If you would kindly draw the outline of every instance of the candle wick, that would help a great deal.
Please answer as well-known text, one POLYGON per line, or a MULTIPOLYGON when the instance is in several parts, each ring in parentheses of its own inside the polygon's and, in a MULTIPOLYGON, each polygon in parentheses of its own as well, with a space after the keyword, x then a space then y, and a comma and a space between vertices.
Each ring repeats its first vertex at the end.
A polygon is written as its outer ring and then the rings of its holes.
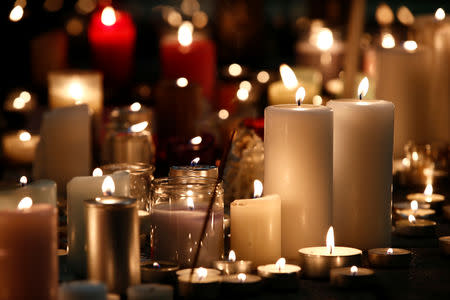
POLYGON ((363 93, 359 94, 359 99, 361 102, 362 98, 362 94, 363 93))

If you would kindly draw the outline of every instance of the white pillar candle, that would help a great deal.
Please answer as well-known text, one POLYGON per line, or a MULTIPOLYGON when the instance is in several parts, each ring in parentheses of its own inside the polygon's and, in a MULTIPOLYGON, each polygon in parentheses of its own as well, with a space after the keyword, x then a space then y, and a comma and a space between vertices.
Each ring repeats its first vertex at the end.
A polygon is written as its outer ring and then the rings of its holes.
POLYGON ((33 176, 36 180, 45 178, 53 180, 58 184, 60 195, 64 195, 67 182, 75 176, 85 176, 90 174, 91 167, 91 137, 90 118, 87 105, 81 105, 70 107, 57 109, 45 114, 41 125, 41 139, 36 150, 36 157, 33 163, 33 176))
POLYGON ((0 209, 15 209, 21 200, 21 199, 25 197, 29 197, 33 199, 33 204, 46 203, 50 204, 56 208, 57 202, 57 187, 55 182, 50 180, 38 180, 27 185, 15 189, 7 190, 0 191, 0 209))
POLYGON ((169 285, 159 284, 154 283, 152 284, 145 284, 132 286, 127 289, 127 296, 128 300, 150 300, 154 299, 165 300, 173 300, 173 287, 169 285))
POLYGON ((265 109, 265 138, 264 142, 265 154, 265 160, 264 183, 267 194, 279 194, 281 199, 281 235, 282 255, 288 259, 298 260, 297 250, 306 246, 316 245, 321 242, 322 233, 327 230, 331 222, 331 214, 333 162, 332 150, 333 134, 333 118, 331 109, 323 106, 303 105, 280 105, 270 106, 265 109))
POLYGON ((60 285, 58 292, 58 299, 61 300, 106 300, 106 296, 107 290, 105 284, 103 283, 84 280, 77 280, 75 281, 67 282, 60 285))
MULTIPOLYGON (((84 275, 86 271, 86 252, 85 248, 86 240, 85 231, 86 225, 83 201, 104 195, 101 187, 106 176, 83 176, 73 178, 67 185, 67 221, 68 249, 68 262, 70 267, 79 275, 84 275)), ((120 171, 112 174, 111 176, 114 181, 115 189, 112 196, 123 196, 125 197, 129 195, 129 173, 120 171)))
POLYGON ((5 159, 9 162, 26 164, 32 163, 34 159, 36 147, 40 139, 39 135, 35 135, 23 130, 5 134, 2 138, 2 149, 5 159))
POLYGON ((251 261, 256 265, 267 264, 276 260, 281 256, 281 203, 279 195, 274 194, 252 199, 239 199, 232 202, 230 207, 231 219, 231 249, 234 249, 238 255, 238 258, 251 261))
POLYGON ((335 239, 340 245, 356 247, 364 249, 382 247, 390 245, 391 229, 391 195, 392 173, 392 160, 394 116, 394 105, 390 102, 379 100, 362 101, 354 99, 328 101, 327 106, 333 109, 334 115, 334 135, 333 224, 339 234, 335 239))

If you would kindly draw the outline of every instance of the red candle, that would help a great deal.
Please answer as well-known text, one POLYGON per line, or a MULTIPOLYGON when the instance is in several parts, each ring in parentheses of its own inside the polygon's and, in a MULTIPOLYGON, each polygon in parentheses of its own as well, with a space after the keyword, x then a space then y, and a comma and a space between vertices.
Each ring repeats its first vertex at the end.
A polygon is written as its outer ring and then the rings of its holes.
POLYGON ((128 81, 132 73, 134 56, 134 52, 136 36, 136 29, 132 19, 128 13, 114 9, 109 6, 100 11, 94 13, 91 19, 88 30, 88 37, 95 64, 97 68, 104 72, 105 82, 122 83, 128 81))
POLYGON ((199 35, 193 35, 193 25, 189 22, 184 22, 180 27, 178 31, 178 39, 174 36, 170 36, 163 38, 160 44, 160 54, 162 74, 165 79, 176 79, 181 77, 185 77, 191 82, 199 84, 202 88, 203 94, 207 99, 212 100, 214 90, 216 75, 216 50, 213 42, 199 35))
POLYGON ((25 197, 19 204, 20 209, 12 211, 5 210, 0 212, 0 299, 16 299, 57 300, 58 276, 57 245, 57 225, 56 208, 47 204, 40 204, 29 207, 32 199, 25 197))

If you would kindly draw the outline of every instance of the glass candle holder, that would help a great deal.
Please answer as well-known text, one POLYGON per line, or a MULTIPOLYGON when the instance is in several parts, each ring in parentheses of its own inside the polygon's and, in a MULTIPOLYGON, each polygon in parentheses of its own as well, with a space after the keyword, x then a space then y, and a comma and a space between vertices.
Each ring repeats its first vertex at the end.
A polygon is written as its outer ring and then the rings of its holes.
POLYGON ((216 187, 216 179, 201 177, 176 177, 155 179, 152 184, 150 217, 151 225, 151 243, 152 259, 159 260, 174 261, 182 267, 191 267, 197 250, 198 242, 211 198, 215 192, 213 188, 217 188, 215 195, 213 208, 208 221, 208 227, 201 245, 201 249, 198 264, 200 266, 208 266, 223 256, 224 242, 223 220, 224 214, 222 182, 216 187))

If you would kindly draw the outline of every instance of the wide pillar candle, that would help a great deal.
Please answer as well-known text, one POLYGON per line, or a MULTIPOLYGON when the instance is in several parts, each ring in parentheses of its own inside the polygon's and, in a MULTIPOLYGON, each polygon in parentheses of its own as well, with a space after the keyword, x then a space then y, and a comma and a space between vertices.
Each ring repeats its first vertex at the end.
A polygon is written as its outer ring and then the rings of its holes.
POLYGON ((391 232, 391 192, 394 118, 394 105, 390 102, 380 100, 362 101, 356 100, 343 100, 329 101, 326 105, 334 110, 334 137, 333 218, 333 225, 338 233, 336 237, 336 244, 355 247, 365 249, 390 246, 391 232))
POLYGON ((57 211, 55 207, 47 204, 39 204, 22 210, 6 210, 0 211, 0 253, 0 299, 20 299, 53 300, 57 300, 58 276, 57 241, 57 211))
POLYGON ((280 194, 281 202, 281 255, 290 260, 298 260, 297 250, 304 247, 320 244, 323 238, 323 232, 327 231, 331 221, 333 158, 332 146, 333 140, 333 117, 331 109, 323 106, 305 105, 298 106, 294 105, 280 105, 270 106, 265 109, 265 135, 264 140, 265 158, 264 182, 266 194, 280 194))

